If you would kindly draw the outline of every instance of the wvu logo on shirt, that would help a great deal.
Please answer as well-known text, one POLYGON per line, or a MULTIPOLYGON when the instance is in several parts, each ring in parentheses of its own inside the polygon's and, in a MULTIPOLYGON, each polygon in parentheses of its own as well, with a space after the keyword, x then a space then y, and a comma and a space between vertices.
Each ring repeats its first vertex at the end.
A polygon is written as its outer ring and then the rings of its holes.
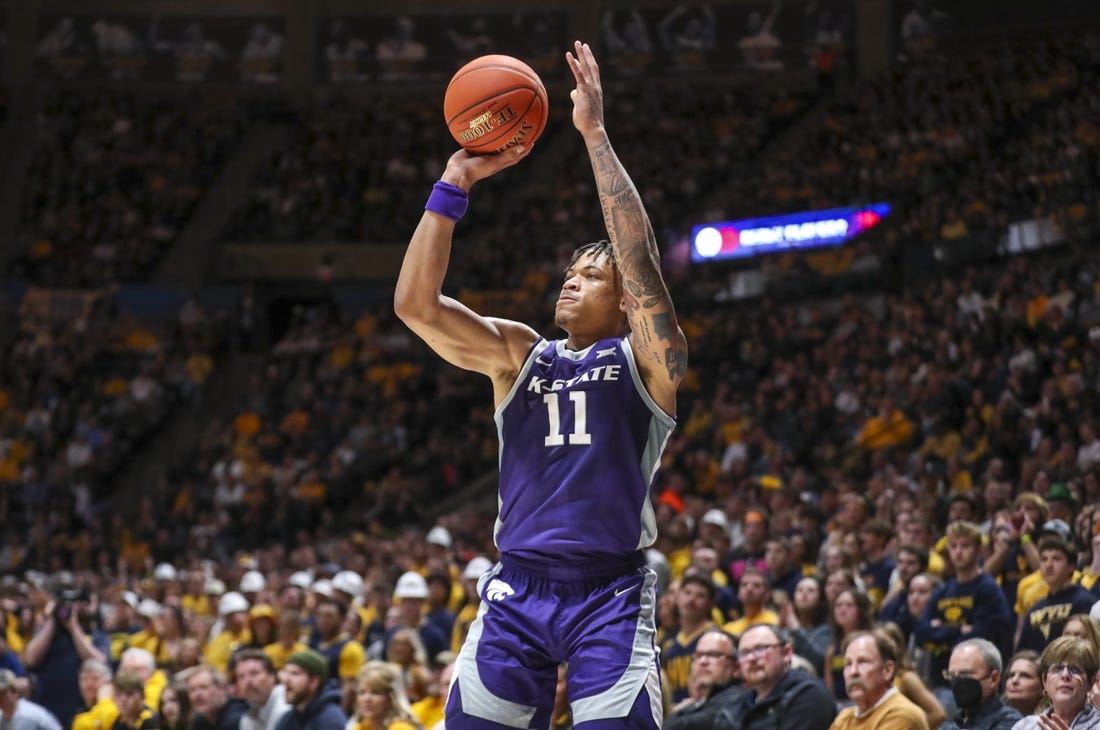
POLYGON ((510 585, 499 579, 492 579, 486 589, 486 599, 490 601, 498 602, 509 596, 514 595, 515 591, 510 585))
POLYGON ((1030 625, 1041 632, 1045 639, 1049 639, 1050 630, 1052 624, 1061 623, 1067 620, 1073 612, 1073 603, 1065 603, 1048 606, 1032 611, 1029 618, 1030 625))
POLYGON ((974 607, 974 600, 972 596, 961 596, 959 597, 949 597, 940 599, 937 603, 937 610, 944 617, 944 621, 951 624, 957 624, 963 617, 964 611, 971 611, 974 607))

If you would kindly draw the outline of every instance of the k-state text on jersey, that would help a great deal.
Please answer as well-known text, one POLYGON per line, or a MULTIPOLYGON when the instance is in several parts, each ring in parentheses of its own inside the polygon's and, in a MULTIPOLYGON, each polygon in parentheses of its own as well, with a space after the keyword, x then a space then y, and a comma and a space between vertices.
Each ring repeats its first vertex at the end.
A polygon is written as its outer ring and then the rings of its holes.
POLYGON ((565 380, 557 379, 552 381, 536 376, 531 376, 527 389, 528 392, 542 393, 563 390, 581 382, 598 381, 618 381, 622 365, 616 364, 615 365, 599 366, 593 368, 578 376, 565 380))

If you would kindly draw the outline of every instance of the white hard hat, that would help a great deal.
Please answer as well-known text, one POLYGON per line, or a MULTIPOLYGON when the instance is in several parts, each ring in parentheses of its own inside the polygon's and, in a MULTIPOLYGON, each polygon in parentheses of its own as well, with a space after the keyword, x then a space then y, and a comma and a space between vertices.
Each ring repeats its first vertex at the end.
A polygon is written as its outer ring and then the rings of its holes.
POLYGON ((174 581, 178 579, 178 573, 175 567, 168 563, 161 563, 156 566, 154 573, 154 579, 158 581, 174 581))
POLYGON ((481 556, 476 556, 469 561, 464 570, 463 577, 466 579, 477 579, 488 570, 492 568, 493 564, 488 558, 481 556))
POLYGON ((408 571, 400 576, 396 584, 394 595, 397 599, 408 598, 416 598, 423 599, 428 597, 428 588, 426 580, 418 573, 412 571, 408 571))
POLYGON ((156 618, 163 614, 163 607, 156 601, 149 598, 145 598, 140 601, 137 607, 137 614, 145 618, 156 618))
POLYGON ((248 600, 238 592, 232 591, 224 594, 219 601, 219 614, 224 616, 230 614, 240 612, 248 612, 250 607, 248 600))
POLYGON ((239 585, 239 591, 247 593, 255 593, 263 590, 266 586, 266 581, 262 573, 256 570, 249 570, 241 578, 239 585))
POLYGON ((137 609, 139 605, 139 601, 137 595, 131 591, 124 591, 119 594, 117 601, 119 600, 127 604, 132 609, 137 609))
POLYGON ((304 590, 309 590, 313 582, 312 575, 306 571, 296 571, 289 576, 288 580, 288 584, 298 587, 304 590))
POLYGON ((225 593, 226 587, 224 582, 216 578, 210 577, 205 580, 204 587, 204 592, 207 594, 220 595, 225 593))
POLYGON ((354 598, 358 598, 362 595, 364 583, 361 576, 356 572, 349 570, 344 570, 337 573, 331 580, 332 588, 347 594, 354 598))
POLYGON ((327 579, 321 579, 314 582, 310 587, 311 591, 327 598, 332 596, 333 590, 332 582, 327 579))
POLYGON ((427 543, 437 545, 446 548, 450 548, 452 544, 451 536, 449 532, 446 528, 439 526, 435 526, 427 533, 426 540, 427 543))
POLYGON ((722 510, 716 508, 712 508, 705 513, 701 520, 701 524, 708 524, 717 526, 721 528, 725 531, 729 531, 730 527, 728 518, 722 510))

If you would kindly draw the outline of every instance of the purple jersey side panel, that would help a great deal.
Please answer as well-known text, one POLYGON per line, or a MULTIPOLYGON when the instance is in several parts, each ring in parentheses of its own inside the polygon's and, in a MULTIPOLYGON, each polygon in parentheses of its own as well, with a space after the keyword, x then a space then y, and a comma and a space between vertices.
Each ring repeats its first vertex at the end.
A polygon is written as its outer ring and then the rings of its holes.
POLYGON ((538 341, 532 348, 515 384, 496 412, 500 454, 499 514, 494 535, 499 550, 535 559, 567 561, 629 554, 652 544, 657 534, 648 492, 675 422, 656 405, 642 384, 628 339, 612 338, 599 341, 583 351, 569 351, 564 340, 538 341))

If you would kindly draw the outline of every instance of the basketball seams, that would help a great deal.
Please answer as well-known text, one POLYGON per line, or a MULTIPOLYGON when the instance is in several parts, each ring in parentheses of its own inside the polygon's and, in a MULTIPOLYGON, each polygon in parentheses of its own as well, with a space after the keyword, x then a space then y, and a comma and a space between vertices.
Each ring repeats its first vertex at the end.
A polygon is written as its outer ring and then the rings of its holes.
MULTIPOLYGON (((468 106, 453 115, 447 122, 449 126, 462 117, 478 107, 492 103, 503 97, 518 91, 532 90, 536 92, 532 99, 538 99, 537 90, 522 86, 519 86, 501 90, 494 95, 481 100, 474 104, 468 106)), ((523 112, 524 115, 530 111, 531 105, 523 112)))

